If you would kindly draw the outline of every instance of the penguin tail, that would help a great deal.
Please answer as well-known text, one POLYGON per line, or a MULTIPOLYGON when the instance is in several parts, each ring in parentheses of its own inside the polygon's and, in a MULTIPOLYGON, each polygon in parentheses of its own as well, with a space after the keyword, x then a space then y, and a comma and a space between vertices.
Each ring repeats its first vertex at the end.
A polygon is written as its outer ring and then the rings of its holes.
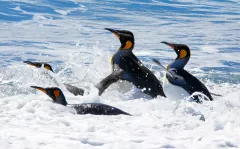
POLYGON ((223 95, 218 94, 210 92, 210 94, 216 96, 223 97, 223 95))

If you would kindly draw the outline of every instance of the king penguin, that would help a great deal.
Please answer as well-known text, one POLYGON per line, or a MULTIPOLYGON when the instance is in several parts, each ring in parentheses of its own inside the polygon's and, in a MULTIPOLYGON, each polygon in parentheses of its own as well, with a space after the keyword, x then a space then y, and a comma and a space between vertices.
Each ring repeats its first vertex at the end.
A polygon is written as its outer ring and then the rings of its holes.
MULTIPOLYGON (((112 72, 112 73, 95 85, 95 86, 98 90, 99 91, 98 95, 101 96, 104 91, 112 84, 118 81, 122 75, 124 71, 117 66, 113 66, 118 70, 112 72)), ((84 95, 84 93, 85 91, 81 88, 68 84, 64 83, 64 85, 68 91, 76 96, 80 95, 80 96, 84 95)), ((38 67, 36 68, 41 68, 43 66, 46 70, 50 70, 50 71, 54 72, 51 65, 45 62, 37 62, 26 61, 22 62, 25 63, 31 66, 38 67)), ((46 75, 48 75, 55 83, 55 84, 59 85, 59 82, 58 84, 57 80, 47 73, 46 75)))
POLYGON ((111 32, 117 36, 121 43, 121 45, 117 52, 112 56, 111 61, 113 71, 117 70, 115 66, 117 66, 121 69, 123 70, 123 74, 120 77, 121 80, 125 80, 133 84, 143 92, 149 95, 154 98, 158 96, 159 95, 165 97, 162 86, 160 82, 156 77, 148 68, 144 66, 138 58, 134 55, 132 51, 134 47, 134 36, 132 32, 125 30, 116 30, 108 28, 104 28, 107 30, 111 32))
MULTIPOLYGON (((54 73, 54 72, 51 65, 45 62, 35 62, 27 61, 23 61, 23 63, 25 63, 31 66, 38 67, 36 68, 41 68, 43 66, 45 69, 50 71, 54 73)), ((84 94, 84 90, 80 88, 73 86, 69 84, 64 83, 64 85, 69 92, 75 95, 75 96, 80 95, 82 96, 84 94)), ((51 74, 46 73, 45 75, 46 75, 52 79, 55 84, 59 86, 60 85, 57 80, 50 75, 51 74)))
MULTIPOLYGON (((187 45, 181 44, 174 44, 166 42, 161 42, 169 46, 176 52, 177 56, 177 58, 167 66, 167 69, 168 73, 166 73, 164 77, 163 88, 165 93, 168 99, 169 98, 175 100, 177 100, 189 97, 191 95, 195 92, 199 92, 205 95, 204 99, 206 100, 210 100, 212 101, 213 99, 210 93, 204 84, 201 82, 199 80, 184 69, 185 65, 186 65, 190 58, 191 53, 189 48, 187 45)), ((194 96, 190 99, 198 103, 202 103, 198 96, 194 96)))
MULTIPOLYGON (((81 104, 74 104, 68 105, 71 107, 75 109, 78 115, 79 114, 85 114, 102 115, 117 115, 121 114, 126 115, 130 115, 130 114, 119 109, 115 107, 100 103, 83 103, 81 104)), ((30 86, 47 94, 53 101, 54 102, 60 104, 64 106, 67 106, 68 104, 65 97, 63 93, 59 88, 55 87, 48 88, 44 88, 36 86, 30 86)))
POLYGON ((25 63, 31 66, 38 67, 36 68, 41 68, 43 66, 46 70, 50 70, 50 71, 54 72, 50 64, 49 64, 45 62, 35 62, 27 61, 23 61, 23 63, 25 63))

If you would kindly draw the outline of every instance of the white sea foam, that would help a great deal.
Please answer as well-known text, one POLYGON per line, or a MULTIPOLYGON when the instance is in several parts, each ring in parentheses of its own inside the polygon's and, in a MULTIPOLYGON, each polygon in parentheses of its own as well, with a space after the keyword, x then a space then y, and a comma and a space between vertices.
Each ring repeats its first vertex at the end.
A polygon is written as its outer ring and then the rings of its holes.
POLYGON ((1 35, 0 40, 0 108, 0 148, 14 148, 18 149, 27 148, 81 148, 85 149, 96 148, 152 149, 167 148, 212 148, 240 148, 240 109, 240 90, 239 79, 239 71, 214 71, 215 68, 231 68, 237 70, 237 66, 226 65, 222 62, 229 61, 238 64, 240 55, 238 46, 239 42, 238 28, 239 16, 239 4, 238 0, 224 1, 205 1, 201 3, 197 0, 159 1, 155 0, 151 2, 118 0, 114 2, 109 1, 79 0, 66 1, 75 6, 71 7, 64 5, 60 6, 50 1, 43 2, 37 1, 18 0, 12 3, 11 10, 18 13, 9 14, 1 11, 0 15, 9 16, 29 15, 29 19, 18 21, 10 21, 0 22, 1 35), (157 58, 166 66, 177 56, 169 47, 159 42, 164 41, 187 44, 192 51, 191 59, 185 68, 204 82, 211 92, 223 95, 223 97, 214 97, 214 102, 207 101, 202 104, 184 101, 177 102, 170 99, 160 97, 150 100, 130 84, 125 82, 119 82, 111 86, 99 97, 96 90, 93 86, 110 73, 111 69, 109 62, 110 57, 120 45, 116 37, 104 29, 105 27, 130 30, 134 33, 136 43, 133 51, 161 80, 165 72, 151 62, 152 57, 157 58), (58 86, 63 90, 69 104, 93 102, 104 103, 121 109, 134 116, 109 116, 77 115, 73 109, 52 103, 51 99, 43 93, 30 88, 31 85, 46 87, 58 86), (23 64, 24 60, 48 62, 52 65, 55 73, 50 72, 23 64), (76 97, 66 91, 63 83, 68 83, 85 89, 87 93, 81 97, 76 97), (43 6, 53 12, 34 12, 38 5, 39 9, 43 6), (200 113, 205 117, 205 121, 199 120, 200 116, 196 113, 200 113), (34 5, 34 10, 30 11, 25 6, 34 5), (18 2, 24 2, 17 6, 13 5, 18 2), (214 68, 206 72, 204 68, 214 68), (58 84, 52 80, 51 76, 57 80, 58 84), (175 9, 184 9, 179 12, 175 9), (138 9, 139 5, 143 9, 138 9))

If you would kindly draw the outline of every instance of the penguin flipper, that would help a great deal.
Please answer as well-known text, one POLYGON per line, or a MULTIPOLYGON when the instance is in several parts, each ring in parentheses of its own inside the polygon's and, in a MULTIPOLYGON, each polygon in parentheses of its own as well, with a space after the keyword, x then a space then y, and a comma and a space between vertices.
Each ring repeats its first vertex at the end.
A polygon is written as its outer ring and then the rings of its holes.
POLYGON ((80 88, 67 84, 64 83, 65 86, 68 91, 76 96, 79 95, 83 96, 84 92, 84 90, 80 88))
POLYGON ((120 79, 124 72, 123 70, 119 68, 119 66, 115 64, 114 66, 114 70, 110 75, 105 78, 99 83, 94 87, 98 88, 99 92, 99 96, 112 84, 116 82, 120 79))
POLYGON ((102 115, 117 115, 121 114, 126 115, 130 115, 130 114, 119 109, 115 107, 100 103, 84 103, 80 104, 72 105, 72 107, 76 109, 77 114, 85 114, 102 115))

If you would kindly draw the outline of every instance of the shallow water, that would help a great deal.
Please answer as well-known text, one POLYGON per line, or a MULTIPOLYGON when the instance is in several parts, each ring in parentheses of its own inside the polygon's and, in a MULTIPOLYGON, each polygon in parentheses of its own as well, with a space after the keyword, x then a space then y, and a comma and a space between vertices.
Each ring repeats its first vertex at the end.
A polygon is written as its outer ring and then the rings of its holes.
POLYGON ((218 0, 204 1, 193 0, 189 1, 183 0, 146 0, 142 1, 138 0, 96 1, 73 0, 59 1, 42 0, 42 1, 13 0, 0 2, 0 103, 1 107, 0 114, 0 148, 54 148, 139 148, 203 148, 240 147, 240 112, 239 108, 240 94, 240 51, 239 44, 240 4, 238 0, 218 0), (137 91, 124 83, 120 83, 113 85, 100 97, 95 96, 90 90, 91 96, 75 97, 66 92, 69 103, 93 102, 100 102, 110 104, 130 113, 135 116, 108 116, 76 115, 72 109, 53 104, 47 96, 32 89, 28 86, 35 85, 46 87, 57 86, 46 73, 56 78, 62 88, 62 83, 69 83, 84 88, 89 91, 91 87, 111 72, 110 58, 120 45, 118 39, 103 28, 125 29, 133 31, 135 38, 135 45, 134 52, 143 62, 147 67, 152 69, 161 81, 164 71, 152 63, 151 59, 155 58, 161 61, 165 66, 176 57, 175 53, 160 41, 188 44, 192 52, 191 58, 186 69, 204 82, 211 92, 222 94, 224 97, 214 97, 214 102, 205 102, 201 105, 184 101, 178 102, 159 97, 150 101, 137 91), (28 66, 21 62, 25 60, 49 62, 53 67, 55 74, 28 66), (189 107, 200 112, 205 116, 206 122, 200 121, 198 116, 193 116, 186 111, 189 107))

